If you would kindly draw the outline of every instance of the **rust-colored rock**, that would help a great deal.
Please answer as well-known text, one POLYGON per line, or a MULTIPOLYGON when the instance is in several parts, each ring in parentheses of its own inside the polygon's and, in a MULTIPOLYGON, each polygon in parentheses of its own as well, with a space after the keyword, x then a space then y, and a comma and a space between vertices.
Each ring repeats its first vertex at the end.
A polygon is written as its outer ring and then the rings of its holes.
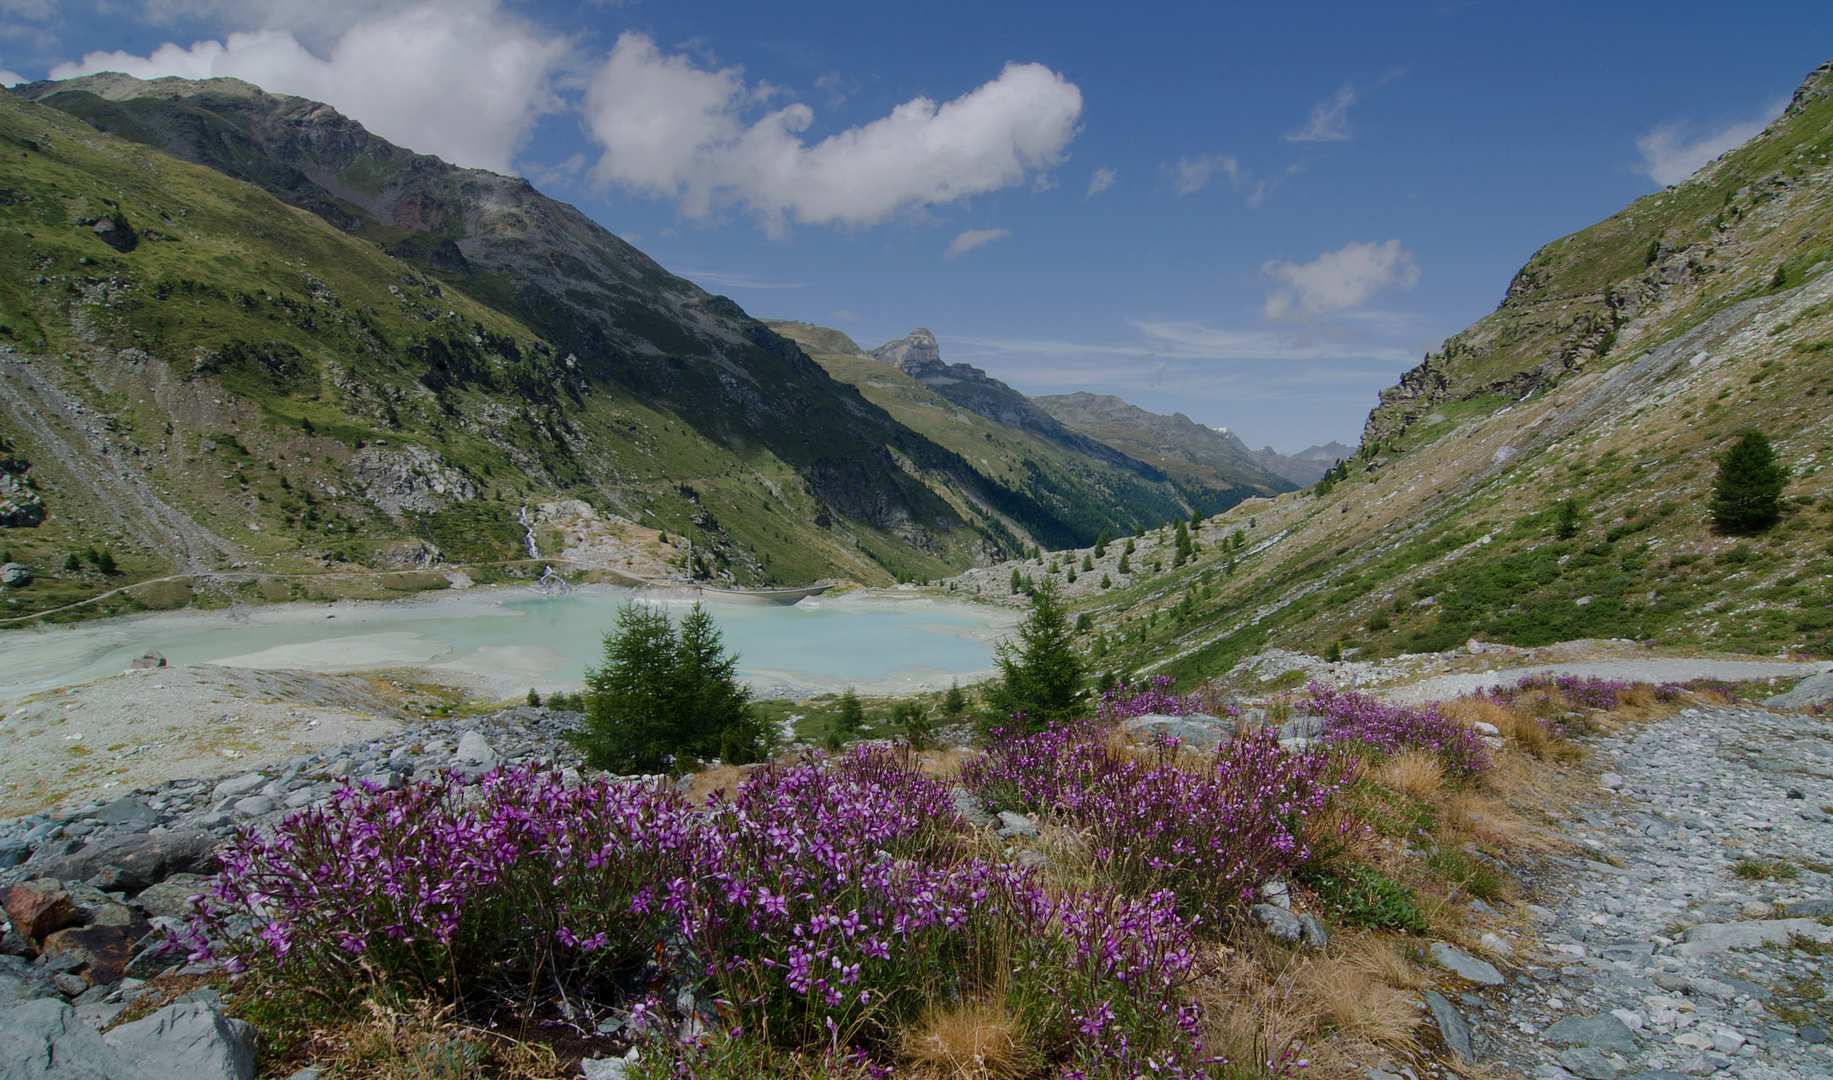
POLYGON ((38 878, 12 886, 0 898, 0 908, 4 908, 8 919, 17 931, 28 939, 39 940, 79 921, 79 915, 75 902, 60 880, 53 878, 38 878))
POLYGON ((126 925, 96 925, 62 929, 45 938, 41 947, 41 955, 50 959, 65 957, 82 962, 71 969, 91 986, 118 983, 125 973, 135 944, 149 932, 150 926, 143 920, 126 925))

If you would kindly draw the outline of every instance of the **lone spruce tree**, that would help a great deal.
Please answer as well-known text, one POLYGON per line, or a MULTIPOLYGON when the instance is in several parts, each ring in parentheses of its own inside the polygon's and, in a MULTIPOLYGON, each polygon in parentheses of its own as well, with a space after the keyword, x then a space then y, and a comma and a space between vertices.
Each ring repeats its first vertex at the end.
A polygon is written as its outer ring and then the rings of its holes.
POLYGON ((1759 430, 1745 430, 1720 459, 1709 509, 1713 522, 1723 533, 1746 534, 1760 532, 1775 524, 1781 513, 1780 499, 1791 470, 1777 462, 1771 442, 1759 430))
POLYGON ((1017 640, 1002 643, 995 654, 1004 679, 986 692, 988 703, 1000 719, 1019 718, 1027 729, 1038 732, 1050 723, 1064 721, 1079 715, 1083 708, 1082 692, 1085 676, 1082 660, 1073 645, 1073 629, 1054 582, 1048 579, 1033 589, 1031 611, 1017 629, 1017 640))
POLYGON ((670 695, 674 664, 674 637, 667 615, 654 608, 627 605, 618 611, 615 631, 604 636, 602 666, 586 671, 586 730, 576 738, 590 766, 622 773, 654 772, 665 769, 680 740, 670 695))

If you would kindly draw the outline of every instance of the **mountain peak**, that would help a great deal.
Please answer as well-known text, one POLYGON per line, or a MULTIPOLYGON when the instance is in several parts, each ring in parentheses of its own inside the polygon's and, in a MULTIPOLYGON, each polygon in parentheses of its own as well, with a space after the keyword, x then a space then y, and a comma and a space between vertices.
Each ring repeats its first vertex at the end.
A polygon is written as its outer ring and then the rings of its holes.
POLYGON ((872 357, 911 373, 916 369, 941 362, 938 341, 930 330, 919 326, 905 337, 889 342, 870 351, 872 357))

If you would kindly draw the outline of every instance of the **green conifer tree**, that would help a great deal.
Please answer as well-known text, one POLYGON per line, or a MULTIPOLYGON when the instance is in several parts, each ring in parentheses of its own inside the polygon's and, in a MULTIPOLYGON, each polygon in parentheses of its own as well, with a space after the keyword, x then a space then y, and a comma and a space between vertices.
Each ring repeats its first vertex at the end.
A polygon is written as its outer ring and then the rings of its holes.
POLYGON ((1563 540, 1573 539, 1579 532, 1582 524, 1580 509, 1576 499, 1569 498, 1560 502, 1556 516, 1554 529, 1556 538, 1563 540))
POLYGON ((1035 589, 1031 611, 1017 629, 1016 639, 1002 643, 996 652, 996 661, 1002 672, 1002 682, 989 689, 987 699, 996 714, 1003 719, 1019 717, 1029 730, 1038 731, 1048 724, 1081 715, 1083 704, 1081 693, 1085 677, 1081 659, 1073 644, 1073 628, 1053 582, 1047 581, 1035 589))
POLYGON ((667 615, 654 607, 627 605, 618 611, 615 631, 604 636, 602 666, 586 671, 586 729, 576 738, 589 766, 621 773, 645 773, 665 770, 676 747, 675 711, 670 700, 675 663, 674 636, 667 615))
POLYGON ((836 723, 840 730, 848 734, 855 734, 862 730, 865 720, 865 715, 863 706, 854 688, 849 686, 843 694, 840 705, 840 710, 836 723))
POLYGON ((767 729, 751 706, 751 692, 736 676, 737 655, 726 653, 718 628, 705 608, 697 604, 681 623, 676 645, 673 684, 679 746, 702 758, 717 757, 729 764, 744 764, 759 760, 769 752, 767 729))
POLYGON ((1713 522, 1723 533, 1746 534, 1760 532, 1774 525, 1781 516, 1781 496, 1790 476, 1790 469, 1778 462, 1771 442, 1759 431, 1753 429, 1742 432, 1737 440, 1720 458, 1709 508, 1713 522))

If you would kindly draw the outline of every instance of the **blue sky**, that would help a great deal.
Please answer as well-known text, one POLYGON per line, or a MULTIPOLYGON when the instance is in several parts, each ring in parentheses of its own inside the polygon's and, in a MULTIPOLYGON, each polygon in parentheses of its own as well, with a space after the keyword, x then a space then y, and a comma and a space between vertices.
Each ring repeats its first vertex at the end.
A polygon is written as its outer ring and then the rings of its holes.
POLYGON ((1759 130, 1809 71, 1833 55, 1833 4, 1589 3, 921 4, 416 0, 227 3, 220 0, 0 0, 0 63, 10 80, 115 68, 146 76, 235 74, 276 90, 324 99, 395 142, 466 164, 519 173, 582 209, 672 269, 762 315, 836 325, 868 348, 925 325, 939 336, 945 359, 970 361, 1029 393, 1110 392, 1157 412, 1178 412, 1288 453, 1332 438, 1354 444, 1377 393, 1440 341, 1494 308, 1514 271, 1542 244, 1598 220, 1759 130))

